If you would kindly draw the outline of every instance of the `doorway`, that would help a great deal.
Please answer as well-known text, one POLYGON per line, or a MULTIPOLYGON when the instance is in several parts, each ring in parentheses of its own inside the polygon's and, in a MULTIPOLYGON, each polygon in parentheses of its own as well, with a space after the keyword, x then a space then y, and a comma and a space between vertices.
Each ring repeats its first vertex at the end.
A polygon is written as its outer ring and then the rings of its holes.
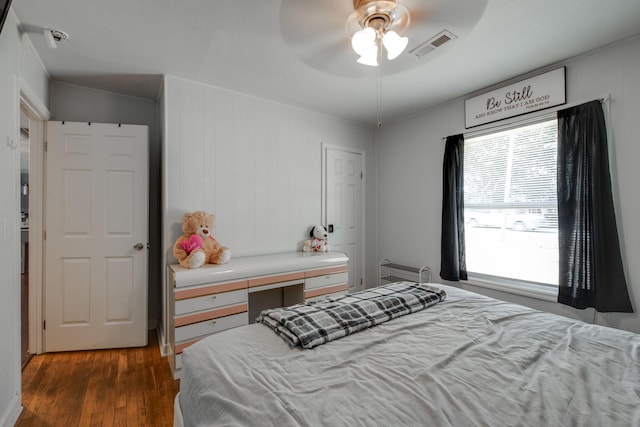
POLYGON ((21 266, 20 264, 21 278, 21 360, 23 368, 30 357, 41 352, 42 328, 37 326, 42 324, 42 309, 41 305, 42 289, 42 205, 44 138, 44 121, 49 117, 49 112, 43 107, 30 102, 28 98, 21 93, 19 109, 20 157, 20 185, 18 189, 20 204, 21 266))
POLYGON ((20 138, 20 185, 17 190, 19 194, 21 249, 21 284, 21 361, 23 367, 32 355, 42 353, 42 281, 43 209, 42 205, 44 181, 42 177, 44 169, 44 124, 50 115, 48 109, 28 95, 30 91, 19 88, 20 97, 17 114, 20 138))
POLYGON ((29 347, 29 238, 29 139, 30 133, 29 124, 30 120, 27 111, 22 105, 20 111, 20 184, 19 191, 21 227, 20 234, 20 243, 21 253, 20 264, 21 326, 21 348, 20 352, 21 366, 24 368, 31 355, 29 347))

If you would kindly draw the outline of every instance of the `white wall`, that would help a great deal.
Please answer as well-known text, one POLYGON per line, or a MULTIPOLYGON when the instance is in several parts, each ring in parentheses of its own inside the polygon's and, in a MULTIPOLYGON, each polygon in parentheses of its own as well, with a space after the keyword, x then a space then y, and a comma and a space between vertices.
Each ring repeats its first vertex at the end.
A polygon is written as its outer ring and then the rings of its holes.
POLYGON ((0 426, 12 426, 20 413, 21 386, 20 343, 20 273, 19 268, 20 246, 20 230, 18 189, 19 185, 19 85, 33 97, 34 102, 45 105, 48 96, 47 75, 29 40, 20 35, 16 16, 11 9, 0 37, 0 201, 0 287, 0 378, 0 426))
MULTIPOLYGON (((172 77, 166 77, 164 88, 164 144, 163 247, 169 263, 174 263, 171 246, 181 234, 181 217, 184 212, 203 210, 213 213, 216 218, 214 235, 221 244, 229 247, 235 257, 299 250, 310 225, 321 222, 321 142, 366 150, 366 187, 367 236, 375 232, 374 195, 374 132, 372 128, 265 100, 172 77)), ((370 262, 376 263, 372 243, 365 256, 370 262)))
POLYGON ((51 120, 102 123, 122 123, 148 126, 149 136, 149 222, 148 321, 149 329, 155 328, 159 323, 161 315, 161 300, 163 269, 161 265, 160 218, 161 207, 160 202, 161 187, 160 170, 161 140, 156 101, 128 96, 106 91, 93 89, 52 80, 50 87, 50 100, 51 120))
MULTIPOLYGON (((443 137, 464 132, 464 99, 459 99, 383 128, 378 145, 377 173, 379 194, 377 203, 379 238, 377 250, 378 259, 386 257, 408 264, 428 264, 434 271, 433 279, 439 282, 442 183, 443 137)), ((640 194, 636 183, 640 181, 640 146, 638 140, 640 110, 640 38, 636 37, 559 64, 567 67, 567 100, 569 104, 585 102, 611 94, 611 123, 613 156, 611 160, 614 195, 617 199, 618 230, 621 237, 622 252, 629 289, 635 310, 640 310, 640 208, 640 194)), ((473 290, 518 303, 592 322, 593 310, 577 310, 558 304, 475 287, 473 290)), ((596 322, 640 333, 640 318, 637 314, 598 314, 596 322)))

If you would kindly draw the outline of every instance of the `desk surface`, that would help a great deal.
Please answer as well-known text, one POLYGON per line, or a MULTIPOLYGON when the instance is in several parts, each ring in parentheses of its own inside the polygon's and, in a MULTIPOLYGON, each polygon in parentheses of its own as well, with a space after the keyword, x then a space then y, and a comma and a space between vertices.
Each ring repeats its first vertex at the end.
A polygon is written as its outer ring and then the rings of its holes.
POLYGON ((290 252, 275 254, 232 258, 228 263, 219 265, 208 264, 196 269, 186 269, 177 264, 168 266, 175 272, 176 287, 190 286, 196 284, 200 284, 204 281, 217 282, 231 281, 241 278, 257 277, 272 274, 332 267, 348 263, 348 258, 343 252, 290 252))

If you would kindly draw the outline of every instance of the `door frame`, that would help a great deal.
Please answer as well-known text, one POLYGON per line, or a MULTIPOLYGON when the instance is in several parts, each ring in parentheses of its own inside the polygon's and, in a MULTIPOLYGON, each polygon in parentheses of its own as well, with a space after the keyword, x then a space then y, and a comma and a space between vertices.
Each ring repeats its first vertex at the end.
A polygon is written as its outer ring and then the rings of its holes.
POLYGON ((43 261, 44 179, 45 124, 50 118, 51 114, 47 107, 40 101, 35 93, 21 77, 16 80, 16 89, 19 94, 18 104, 17 127, 19 133, 19 113, 22 107, 27 111, 30 121, 30 130, 29 153, 30 162, 29 171, 29 211, 29 286, 29 353, 34 354, 41 354, 43 349, 43 261), (32 129, 32 123, 36 124, 32 129))
POLYGON ((367 288, 365 279, 366 279, 366 241, 365 203, 366 187, 366 150, 362 149, 332 144, 321 142, 321 223, 326 226, 327 224, 327 175, 326 171, 327 165, 327 150, 331 149, 344 152, 357 154, 361 156, 363 177, 361 180, 361 216, 360 220, 362 225, 360 241, 358 244, 361 246, 360 275, 362 283, 354 287, 361 290, 367 288))

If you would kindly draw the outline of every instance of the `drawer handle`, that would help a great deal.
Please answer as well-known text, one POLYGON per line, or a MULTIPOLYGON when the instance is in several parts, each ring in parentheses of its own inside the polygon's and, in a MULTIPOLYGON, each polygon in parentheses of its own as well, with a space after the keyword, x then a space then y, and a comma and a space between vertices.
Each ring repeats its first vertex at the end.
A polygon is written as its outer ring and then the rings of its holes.
POLYGON ((216 296, 211 296, 210 298, 212 301, 216 299, 216 296))
POLYGON ((216 321, 214 320, 212 321, 211 321, 210 325, 212 325, 212 326, 216 324, 216 321))

